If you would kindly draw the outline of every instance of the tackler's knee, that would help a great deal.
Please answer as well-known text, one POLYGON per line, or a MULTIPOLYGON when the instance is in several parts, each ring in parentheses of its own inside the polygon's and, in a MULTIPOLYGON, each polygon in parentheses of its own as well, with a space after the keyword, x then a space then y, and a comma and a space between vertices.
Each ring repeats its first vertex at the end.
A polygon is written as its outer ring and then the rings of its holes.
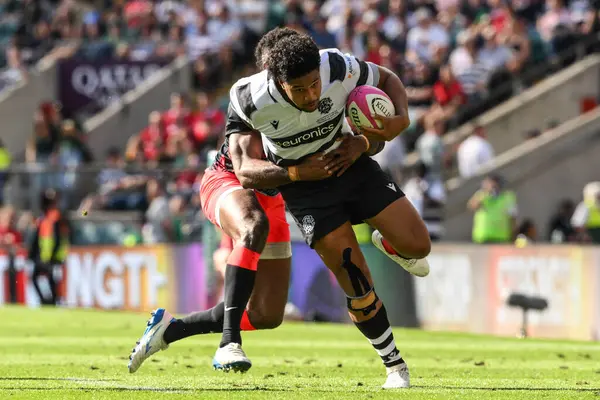
POLYGON ((253 312, 252 310, 249 310, 249 317, 250 321, 255 328, 260 330, 273 329, 277 328, 282 324, 284 315, 281 313, 278 314, 272 313, 253 312))

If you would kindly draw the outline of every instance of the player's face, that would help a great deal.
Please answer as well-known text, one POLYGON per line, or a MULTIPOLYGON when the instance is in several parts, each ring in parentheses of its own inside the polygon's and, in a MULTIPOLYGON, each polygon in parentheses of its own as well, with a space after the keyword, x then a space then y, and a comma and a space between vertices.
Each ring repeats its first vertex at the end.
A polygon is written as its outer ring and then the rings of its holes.
POLYGON ((293 103, 301 110, 307 112, 313 112, 317 110, 321 92, 321 82, 319 70, 317 69, 304 76, 286 82, 282 82, 281 85, 286 94, 293 103))

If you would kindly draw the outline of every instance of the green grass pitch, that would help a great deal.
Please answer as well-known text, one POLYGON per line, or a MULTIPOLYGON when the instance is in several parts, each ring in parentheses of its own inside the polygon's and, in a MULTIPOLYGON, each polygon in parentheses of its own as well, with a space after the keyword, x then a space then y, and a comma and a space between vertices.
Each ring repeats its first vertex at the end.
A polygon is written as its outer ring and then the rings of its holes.
POLYGON ((286 323, 277 330, 246 333, 244 347, 255 365, 246 375, 212 371, 211 359, 219 339, 217 335, 190 338, 174 344, 167 351, 158 353, 131 376, 126 369, 129 351, 143 331, 148 315, 112 312, 3 307, 0 313, 0 399, 217 399, 396 399, 484 399, 488 398, 525 399, 600 399, 600 345, 596 343, 527 340, 413 330, 395 329, 396 340, 411 369, 412 389, 400 391, 381 391, 380 386, 384 381, 384 370, 379 359, 368 343, 352 325, 286 323))

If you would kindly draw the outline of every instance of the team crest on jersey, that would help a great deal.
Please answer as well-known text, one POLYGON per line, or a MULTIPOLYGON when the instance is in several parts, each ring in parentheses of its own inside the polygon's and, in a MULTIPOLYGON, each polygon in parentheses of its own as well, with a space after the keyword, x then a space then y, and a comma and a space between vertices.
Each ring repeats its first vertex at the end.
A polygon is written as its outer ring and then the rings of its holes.
POLYGON ((318 105, 318 109, 321 114, 326 114, 330 112, 333 106, 333 101, 329 98, 328 97, 320 100, 318 105))
POLYGON ((313 216, 311 215, 305 215, 302 220, 302 231, 303 229, 305 235, 310 235, 313 233, 315 225, 315 220, 313 216))

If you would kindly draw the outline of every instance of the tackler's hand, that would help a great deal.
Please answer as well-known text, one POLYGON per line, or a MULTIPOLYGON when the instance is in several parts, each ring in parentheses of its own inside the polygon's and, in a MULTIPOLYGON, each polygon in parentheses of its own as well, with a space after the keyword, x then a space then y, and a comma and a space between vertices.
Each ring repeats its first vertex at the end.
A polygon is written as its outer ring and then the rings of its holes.
POLYGON ((288 167, 289 174, 292 181, 315 181, 328 178, 332 176, 332 172, 326 169, 327 163, 328 162, 323 153, 321 152, 312 155, 303 160, 298 166, 288 167))
POLYGON ((326 155, 326 158, 328 162, 326 169, 339 177, 365 152, 368 151, 370 145, 368 140, 365 136, 359 135, 348 135, 340 139, 341 143, 339 147, 326 155))

